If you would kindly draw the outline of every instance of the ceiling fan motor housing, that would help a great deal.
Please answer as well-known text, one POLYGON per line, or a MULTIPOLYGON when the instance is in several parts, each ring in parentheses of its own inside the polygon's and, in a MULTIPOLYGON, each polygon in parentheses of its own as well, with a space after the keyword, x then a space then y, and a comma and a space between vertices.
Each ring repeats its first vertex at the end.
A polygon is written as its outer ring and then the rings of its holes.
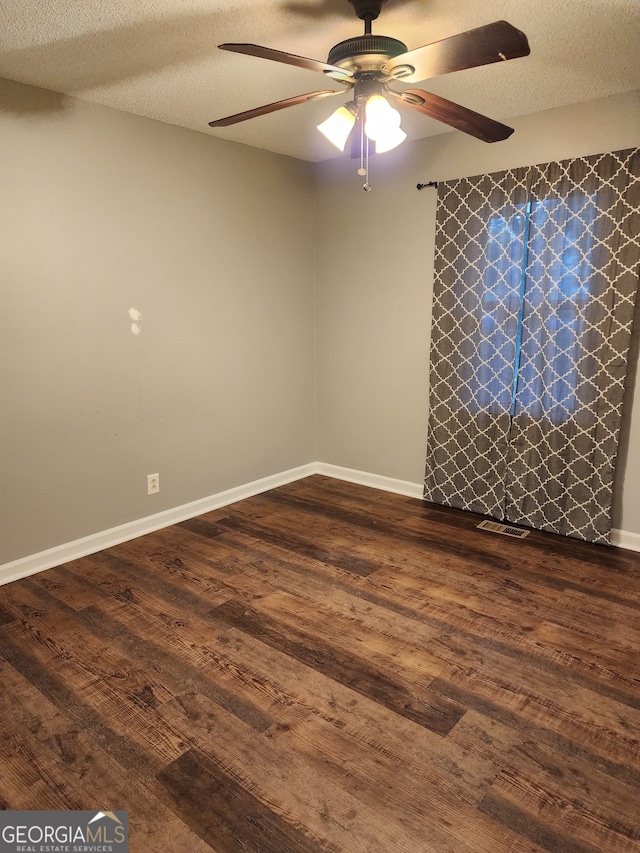
POLYGON ((348 70, 355 74, 361 73, 380 72, 384 64, 390 59, 407 52, 407 46, 399 40, 388 36, 365 34, 365 35, 345 40, 332 47, 328 57, 328 64, 337 66, 348 70))
POLYGON ((362 20, 374 20, 379 16, 381 8, 385 0, 349 0, 349 1, 356 11, 356 16, 362 20))

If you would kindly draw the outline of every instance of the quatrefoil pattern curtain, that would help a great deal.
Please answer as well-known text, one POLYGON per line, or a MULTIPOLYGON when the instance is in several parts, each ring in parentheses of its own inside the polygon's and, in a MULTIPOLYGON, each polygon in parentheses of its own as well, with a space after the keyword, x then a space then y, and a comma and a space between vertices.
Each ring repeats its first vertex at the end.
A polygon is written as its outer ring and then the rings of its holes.
POLYGON ((628 353, 640 262, 640 150, 634 149, 447 182, 439 185, 430 377, 430 409, 424 499, 520 524, 600 543, 608 543, 611 524, 611 502, 628 353))

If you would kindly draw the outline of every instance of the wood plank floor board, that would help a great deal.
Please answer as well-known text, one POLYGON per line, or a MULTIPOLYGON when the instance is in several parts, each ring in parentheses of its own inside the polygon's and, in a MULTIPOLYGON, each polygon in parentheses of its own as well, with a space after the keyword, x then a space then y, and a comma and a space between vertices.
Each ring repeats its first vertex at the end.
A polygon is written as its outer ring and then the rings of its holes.
MULTIPOLYGON (((75 652, 83 654, 86 649, 86 632, 77 617, 77 611, 48 593, 40 583, 34 579, 23 585, 10 584, 0 589, 6 609, 13 613, 14 619, 0 627, 0 631, 9 636, 21 634, 30 637, 33 641, 33 647, 38 649, 38 653, 47 658, 67 660, 73 659, 75 652)), ((108 645, 103 642, 102 647, 108 645)))
POLYGON ((323 638, 295 630, 289 623, 284 631, 282 624, 262 612, 228 602, 216 609, 215 616, 223 623, 247 633, 283 652, 318 670, 332 679, 378 702, 398 714, 440 734, 446 734, 456 723, 465 710, 456 703, 443 701, 427 687, 415 684, 411 688, 405 681, 353 652, 341 653, 338 647, 323 638))
MULTIPOLYGON (((412 602, 419 602, 420 605, 424 605, 425 597, 424 593, 428 588, 429 594, 429 600, 433 599, 437 596, 438 590, 434 588, 432 581, 427 579, 423 580, 417 580, 413 579, 416 592, 407 602, 410 606, 412 602)), ((490 617, 490 632, 492 635, 496 632, 492 629, 496 623, 501 627, 504 623, 494 615, 490 617)), ((360 597, 364 597, 361 587, 350 585, 349 592, 360 597)), ((242 584, 246 582, 247 575, 244 573, 236 578, 237 584, 242 584)), ((374 580, 375 583, 384 576, 385 569, 380 569, 376 574, 374 580)), ((382 603, 381 610, 389 610, 390 601, 386 597, 382 603)), ((522 626, 517 626, 512 630, 519 635, 523 633, 522 626)), ((531 630, 536 623, 536 618, 529 616, 531 630)), ((465 593, 461 587, 459 594, 460 601, 464 600, 465 593)), ((444 581, 441 580, 440 589, 446 588, 444 581)), ((477 614, 475 611, 471 614, 471 618, 477 618, 477 614)), ((474 583, 467 578, 467 579, 467 585, 474 583)), ((272 559, 275 561, 278 558, 274 555, 272 559)), ((499 605, 494 605, 495 609, 499 609, 499 605)), ((335 584, 335 576, 331 581, 335 584)), ((451 589, 449 589, 449 598, 451 594, 451 589)), ((258 583, 262 580, 262 576, 258 581, 258 583)), ((498 617, 503 616, 499 612, 498 617)), ((279 582, 276 577, 275 583, 279 582)), ((369 596, 370 601, 374 600, 369 596)), ((398 586, 397 581, 396 577, 396 586, 398 586)), ((487 607, 491 606, 488 602, 487 607)), ((445 622, 441 624, 449 624, 445 622)))
POLYGON ((169 579, 159 570, 162 566, 153 560, 137 560, 134 548, 128 543, 122 543, 116 555, 106 551, 87 558, 94 566, 104 566, 118 591, 126 588, 127 582, 147 584, 159 595, 182 606, 186 612, 206 613, 208 608, 226 599, 225 593, 220 591, 220 585, 214 582, 207 584, 198 583, 194 588, 185 580, 184 573, 179 583, 169 579))
POLYGON ((431 689, 451 698, 457 695, 455 690, 449 690, 447 685, 462 686, 476 697, 486 699, 510 712, 535 723, 543 720, 546 727, 586 744, 595 752, 621 762, 640 772, 640 711, 569 681, 559 682, 556 677, 536 667, 514 666, 512 660, 484 650, 477 657, 469 653, 466 665, 452 669, 447 676, 439 676, 431 685, 431 689))
POLYGON ((179 660, 197 669, 216 657, 215 642, 209 640, 212 630, 216 625, 215 621, 200 615, 191 613, 178 604, 159 597, 142 587, 131 584, 120 594, 115 594, 102 602, 101 613, 118 621, 137 634, 145 636, 150 640, 160 639, 171 643, 173 651, 179 660))
POLYGON ((592 755, 579 748, 571 740, 533 729, 524 740, 511 739, 509 750, 504 747, 513 736, 513 728, 498 721, 487 727, 487 718, 470 712, 450 736, 456 743, 492 756, 499 750, 496 766, 504 768, 496 777, 480 804, 482 810, 497 809, 508 800, 513 810, 525 821, 539 812, 546 812, 548 823, 564 826, 571 837, 589 844, 598 839, 598 849, 635 849, 639 839, 636 817, 638 810, 638 785, 607 772, 610 768, 600 766, 592 755))
MULTIPOLYGON (((271 725, 273 721, 259 709, 230 693, 223 687, 199 671, 203 662, 200 648, 192 649, 185 644, 182 654, 176 653, 176 637, 168 627, 163 643, 159 625, 135 607, 131 596, 107 596, 102 608, 90 607, 74 612, 60 601, 56 603, 59 620, 50 633, 60 638, 66 625, 71 624, 75 632, 81 632, 77 647, 86 651, 81 662, 65 648, 59 650, 56 644, 41 628, 34 634, 38 642, 31 647, 46 663, 54 655, 63 658, 59 668, 65 670, 67 679, 80 697, 87 685, 98 679, 113 678, 116 684, 122 677, 121 659, 127 660, 129 670, 136 668, 136 661, 143 660, 148 669, 146 682, 140 687, 147 692, 131 697, 132 701, 143 704, 150 694, 155 699, 154 686, 174 695, 184 689, 184 683, 197 684, 200 690, 262 730, 271 725), (115 610, 116 616, 110 615, 109 609, 115 610), (108 664, 110 668, 106 669, 100 664, 108 664), (121 655, 113 654, 119 648, 121 655)), ((33 580, 26 598, 38 602, 45 608, 50 595, 33 580)), ((24 629, 24 624, 12 623, 0 631, 15 634, 24 629)), ((41 622, 45 611, 41 608, 37 613, 41 622)), ((212 600, 203 609, 208 612, 212 600)))
MULTIPOLYGON (((585 635, 560 626, 554 631, 554 623, 544 620, 544 608, 536 620, 520 606, 511 613, 498 600, 493 614, 488 604, 481 611, 473 607, 473 595, 467 603, 441 599, 432 586, 413 578, 407 591, 406 577, 399 571, 395 576, 396 586, 390 591, 391 583, 385 583, 388 597, 398 602, 408 603, 415 600, 416 617, 426 618, 433 626, 450 627, 454 625, 458 638, 467 637, 473 646, 481 646, 494 649, 521 660, 537 661, 537 665, 568 676, 599 692, 606 693, 623 702, 638 708, 638 682, 640 677, 639 658, 633 651, 633 631, 627 632, 627 642, 615 643, 621 626, 625 624, 625 612, 619 611, 611 629, 611 644, 605 631, 600 634, 600 644, 594 633, 585 635), (428 587, 428 596, 421 594, 428 587), (523 625, 518 621, 521 612, 523 625)), ((372 580, 372 587, 387 577, 382 569, 372 580)), ((441 651, 446 655, 449 647, 441 651)))
MULTIPOLYGON (((63 602, 74 610, 80 610, 94 603, 96 595, 96 586, 84 574, 91 571, 91 563, 85 558, 81 558, 66 566, 73 565, 79 573, 75 574, 64 566, 58 567, 57 571, 53 574, 49 572, 42 572, 34 576, 34 581, 54 598, 63 602)), ((104 590, 106 580, 103 576, 100 587, 104 590)))
POLYGON ((151 547, 147 547, 146 536, 128 543, 136 564, 146 566, 153 572, 159 572, 168 579, 179 583, 181 587, 191 589, 198 595, 202 590, 215 592, 226 579, 236 571, 235 554, 227 550, 219 541, 193 533, 181 525, 174 526, 156 531, 152 534, 151 547))
POLYGON ((477 808, 480 801, 471 792, 480 797, 494 780, 495 769, 481 762, 482 766, 468 762, 463 772, 458 765, 458 773, 434 772, 427 762, 406 762, 402 764, 391 761, 383 753, 361 743, 358 750, 341 729, 319 720, 302 722, 285 730, 275 728, 268 733, 283 751, 294 748, 296 755, 305 754, 309 761, 317 762, 323 774, 346 793, 357 792, 359 798, 375 806, 376 812, 387 822, 393 822, 400 813, 403 826, 410 828, 419 838, 421 831, 434 850, 449 849, 456 851, 468 850, 468 839, 473 838, 473 851, 493 852, 497 843, 507 846, 516 841, 517 836, 488 820, 477 808), (456 821, 452 823, 451 816, 455 810, 456 821))
MULTIPOLYGON (((560 617, 560 610, 565 597, 565 590, 552 590, 541 588, 529 579, 517 583, 510 574, 507 578, 491 569, 479 570, 475 568, 470 577, 463 561, 459 559, 445 561, 436 567, 422 563, 399 567, 393 570, 380 569, 375 578, 381 579, 391 575, 395 583, 420 593, 428 592, 425 603, 432 602, 461 606, 505 624, 523 633, 535 626, 540 619, 539 610, 549 622, 553 616, 560 617), (517 618, 525 619, 523 624, 518 623, 517 618)), ((623 602, 607 602, 602 615, 600 605, 596 609, 591 628, 603 627, 613 614, 625 615, 635 636, 639 626, 637 622, 638 612, 623 602)), ((582 594, 580 603, 586 620, 589 610, 594 611, 592 599, 582 594)), ((575 604, 575 597, 566 600, 575 604)), ((629 639, 627 630, 624 635, 629 639)))
MULTIPOLYGON (((229 776, 216 761, 194 750, 187 753, 163 770, 159 778, 178 805, 176 809, 185 823, 209 843, 220 845, 225 849, 248 850, 278 850, 284 853, 314 853, 321 851, 334 853, 340 849, 322 837, 315 836, 301 824, 296 825, 290 815, 288 821, 280 817, 277 809, 270 808, 239 782, 229 776)), ((309 809, 305 803, 305 813, 309 809)))
MULTIPOLYGON (((421 549, 428 545, 439 558, 433 567, 473 557, 477 566, 489 565, 494 569, 501 565, 507 570, 511 568, 508 556, 490 541, 462 542, 448 519, 442 524, 439 516, 431 516, 427 525, 424 518, 407 515, 407 499, 400 499, 395 512, 371 511, 371 507, 353 508, 340 514, 324 501, 317 499, 301 499, 297 496, 284 496, 279 493, 272 493, 269 497, 275 504, 285 506, 292 517, 314 517, 314 525, 321 525, 331 529, 346 524, 362 531, 362 541, 365 546, 369 537, 375 536, 378 546, 379 560, 393 566, 399 555, 404 563, 414 560, 418 566, 423 562, 421 549)), ((465 518, 465 524, 470 525, 469 520, 465 518)))
MULTIPOLYGON (((431 626, 417 620, 410 621, 381 606, 361 599, 352 593, 333 588, 331 595, 323 595, 322 585, 314 585, 313 577, 306 579, 281 569, 278 573, 279 588, 268 594, 255 597, 253 606, 263 612, 288 623, 293 628, 322 632, 321 626, 331 624, 331 642, 353 652, 360 648, 368 659, 386 667, 403 672, 415 668, 415 679, 425 679, 436 676, 442 668, 441 662, 429 659, 429 647, 440 633, 431 626)), ((262 573, 256 580, 265 590, 265 582, 262 573)), ((249 570, 243 579, 252 574, 249 570)))
POLYGON ((84 613, 97 633, 105 632, 127 654, 133 659, 146 661, 175 695, 188 685, 197 688, 199 692, 208 697, 259 730, 263 730, 271 726, 274 721, 258 707, 231 692, 218 681, 208 677, 199 660, 196 667, 189 660, 179 655, 172 643, 170 652, 157 635, 152 639, 138 634, 123 621, 113 617, 107 612, 98 608, 88 608, 84 613))
MULTIPOLYGON (((413 548, 417 555, 410 568, 405 565, 400 570, 396 567, 389 570, 396 581, 399 575, 410 573, 412 582, 428 587, 432 598, 446 594, 449 598, 456 587, 456 580, 460 579, 458 599, 474 610, 474 614, 489 611, 493 621, 498 623, 498 630, 509 629, 509 618, 515 623, 513 633, 519 635, 532 646, 546 648, 545 643, 538 643, 535 635, 526 640, 526 632, 536 632, 540 621, 537 604, 539 591, 544 596, 541 602, 548 620, 550 612, 556 617, 555 622, 566 620, 567 608, 563 602, 551 604, 553 599, 540 583, 535 588, 531 580, 524 589, 509 578, 496 582, 495 570, 480 572, 476 566, 471 579, 468 572, 459 573, 468 564, 468 560, 446 558, 438 568, 439 572, 434 575, 434 565, 424 566, 422 551, 413 548), (516 587, 520 595, 520 606, 514 606, 514 596, 509 594, 516 587), (502 609, 499 604, 503 596, 507 599, 502 609), (486 578, 492 578, 488 583, 484 582, 486 578)), ((587 639, 594 642, 604 638, 598 635, 598 627, 607 632, 606 644, 610 645, 616 639, 628 648, 631 656, 640 636, 640 622, 637 618, 624 620, 625 631, 620 631, 617 637, 611 635, 612 620, 616 625, 616 611, 603 614, 600 620, 589 605, 589 597, 583 594, 581 598, 585 612, 583 623, 587 639), (631 630, 634 637, 628 637, 631 630)), ((318 500, 302 502, 290 496, 284 499, 284 503, 312 510, 319 505, 318 500)), ((362 517, 351 514, 352 523, 362 522, 362 517)), ((276 491, 272 500, 280 503, 283 499, 276 491)), ((402 550, 403 558, 413 550, 405 546, 402 550)), ((386 569, 381 569, 376 576, 382 576, 386 569)), ((590 667, 590 661, 586 661, 585 666, 590 667)), ((387 555, 382 555, 382 559, 388 560, 387 555)))
POLYGON ((548 822, 558 827, 575 840, 588 845, 596 841, 600 849, 635 850, 640 842, 640 833, 633 823, 633 816, 638 807, 637 789, 598 771, 591 766, 586 766, 580 756, 564 756, 561 767, 555 756, 533 742, 527 742, 516 750, 512 760, 516 767, 502 772, 491 787, 491 797, 504 799, 519 808, 522 813, 545 814, 548 822))
MULTIPOLYGON (((164 605, 168 602, 181 609, 183 614, 197 612, 205 615, 210 608, 235 595, 235 587, 227 587, 226 582, 232 574, 226 571, 219 573, 205 560, 193 555, 181 557, 187 550, 192 551, 192 542, 183 543, 181 536, 174 536, 173 545, 160 548, 154 540, 153 550, 144 561, 138 561, 118 545, 118 560, 114 565, 112 561, 91 562, 93 557, 99 558, 105 555, 97 555, 68 563, 56 569, 56 576, 65 580, 69 576, 81 591, 81 597, 90 596, 81 608, 76 607, 74 601, 68 602, 65 597, 58 596, 56 590, 45 585, 41 575, 36 575, 33 580, 67 605, 81 609, 95 604, 97 595, 103 600, 122 600, 136 590, 138 595, 152 595, 164 605)), ((197 545, 202 542, 201 537, 195 537, 197 545)), ((228 553, 235 557, 235 552, 228 548, 228 553)))
MULTIPOLYGON (((333 774, 328 772, 322 752, 307 754, 249 730, 202 698, 192 694, 179 697, 176 702, 163 708, 164 714, 177 713, 172 722, 184 715, 199 734, 198 741, 206 776, 211 774, 225 786, 234 789, 237 784, 252 795, 253 801, 245 807, 260 820, 264 805, 286 818, 286 823, 298 830, 300 826, 306 826, 310 839, 309 847, 301 839, 293 850, 351 850, 355 851, 380 850, 398 851, 420 849, 426 851, 439 850, 428 839, 439 836, 426 822, 417 827, 403 815, 395 823, 387 820, 383 803, 386 799, 386 788, 378 789, 378 796, 374 802, 360 796, 356 786, 353 790, 337 786, 333 774)), ((235 820, 236 830, 242 834, 229 849, 250 849, 274 851, 290 847, 268 846, 251 846, 251 842, 244 839, 241 820, 235 820)), ((207 818, 192 816, 193 827, 207 818)))
POLYGON ((25 650, 24 644, 17 643, 5 634, 2 638, 2 656, 15 669, 26 677, 31 684, 59 709, 63 709, 75 726, 91 732, 97 743, 116 757, 121 765, 140 777, 148 776, 154 773, 158 764, 157 759, 138 747, 134 739, 128 733, 124 735, 110 727, 107 721, 87 702, 82 698, 76 684, 83 681, 83 668, 66 662, 56 667, 39 660, 37 656, 25 650))
POLYGON ((592 579, 607 587, 625 582, 625 577, 634 580, 640 579, 640 568, 634 553, 617 548, 593 547, 586 543, 534 531, 524 540, 510 540, 509 548, 505 548, 505 537, 482 531, 475 532, 475 527, 484 517, 470 513, 466 513, 421 501, 322 476, 318 476, 295 482, 277 490, 277 495, 286 490, 288 494, 307 493, 319 504, 335 502, 358 508, 365 518, 378 517, 392 526, 397 534, 399 526, 406 527, 415 542, 429 536, 429 527, 433 525, 440 527, 433 548, 438 555, 459 553, 462 549, 462 556, 468 555, 474 566, 490 562, 497 571, 502 567, 510 571, 533 571, 541 582, 555 583, 555 575, 574 585, 579 578, 592 579))
POLYGON ((428 589, 431 597, 464 604, 480 612, 488 612, 505 621, 522 618, 521 632, 526 632, 536 625, 541 611, 546 620, 562 626, 569 618, 571 628, 593 635, 600 629, 610 628, 611 638, 629 646, 636 643, 640 635, 640 612, 626 602, 599 601, 594 609, 592 596, 581 591, 551 589, 529 577, 516 580, 511 576, 498 575, 493 569, 479 570, 476 566, 471 577, 462 559, 444 561, 436 570, 432 564, 419 563, 401 567, 391 572, 381 569, 377 576, 393 575, 394 581, 404 583, 410 588, 428 589), (611 623, 619 614, 624 620, 625 631, 617 631, 611 623))
POLYGON ((318 562, 328 564, 362 576, 367 576, 380 567, 379 559, 372 558, 370 549, 359 530, 357 542, 360 548, 349 537, 349 531, 345 525, 341 531, 336 530, 326 531, 324 537, 315 530, 312 534, 306 525, 297 525, 293 518, 290 524, 282 524, 280 520, 276 522, 272 519, 248 520, 237 517, 227 517, 217 522, 229 530, 247 534, 256 539, 277 545, 286 551, 308 557, 318 562), (358 557, 358 551, 367 551, 368 557, 358 557))
MULTIPOLYGON (((216 541, 233 554, 237 571, 225 581, 225 590, 232 592, 233 598, 250 601, 284 589, 303 589, 319 598, 331 598, 337 590, 364 600, 366 587, 359 583, 365 579, 364 575, 303 555, 282 547, 278 542, 272 542, 237 531, 229 530, 216 541)), ((191 542, 194 548, 201 547, 203 540, 191 542)))
POLYGON ((476 530, 480 517, 321 476, 313 476, 0 588, 0 808, 126 808, 129 812, 131 853, 361 853, 629 853, 640 848, 640 555, 533 532, 522 542, 476 530))
MULTIPOLYGON (((207 548, 198 552, 191 547, 192 533, 180 524, 170 528, 157 531, 149 535, 150 543, 145 543, 145 537, 124 543, 118 550, 118 554, 130 559, 134 566, 155 573, 159 573, 161 579, 165 576, 161 569, 167 570, 166 577, 171 580, 177 572, 180 579, 178 592, 186 590, 191 591, 197 596, 207 598, 209 593, 217 591, 219 582, 224 582, 227 576, 235 571, 232 557, 222 545, 215 540, 207 537, 207 548)), ((225 533, 222 528, 220 534, 225 533)))
POLYGON ((0 661, 0 677, 3 689, 0 693, 0 788, 5 789, 12 787, 17 794, 10 804, 4 800, 2 808, 27 809, 76 809, 89 810, 108 803, 128 803, 130 833, 135 842, 130 847, 132 853, 162 853, 166 851, 202 853, 211 849, 175 818, 168 821, 166 807, 134 775, 123 773, 123 769, 109 752, 98 745, 91 731, 79 727, 4 661, 0 661), (105 789, 105 780, 109 780, 108 795, 105 789), (2 722, 9 719, 9 713, 12 719, 9 725, 2 722))
POLYGON ((501 759, 512 746, 511 738, 502 731, 500 740, 487 734, 496 724, 483 717, 483 725, 473 729, 474 737, 481 730, 477 743, 491 745, 479 752, 469 736, 453 747, 453 732, 459 732, 465 721, 461 719, 445 741, 437 734, 395 714, 384 706, 326 677, 315 670, 239 631, 233 631, 225 653, 232 665, 227 671, 237 679, 242 678, 247 695, 254 699, 257 692, 264 693, 271 712, 279 721, 266 732, 287 731, 301 723, 314 721, 337 728, 343 737, 352 744, 351 750, 345 752, 345 761, 350 761, 354 748, 367 750, 389 762, 389 773, 396 773, 409 766, 420 768, 423 775, 433 777, 438 785, 446 787, 453 781, 464 779, 474 802, 478 802, 485 791, 485 780, 496 778, 504 763, 501 759))

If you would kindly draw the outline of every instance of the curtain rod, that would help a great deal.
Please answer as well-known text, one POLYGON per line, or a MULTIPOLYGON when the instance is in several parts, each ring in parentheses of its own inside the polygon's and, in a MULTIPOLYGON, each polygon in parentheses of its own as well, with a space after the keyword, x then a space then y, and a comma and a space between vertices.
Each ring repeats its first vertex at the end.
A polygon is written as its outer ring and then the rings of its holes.
POLYGON ((437 181, 430 181, 432 182, 424 183, 418 183, 415 187, 419 190, 421 190, 427 187, 436 187, 437 189, 438 183, 437 181))

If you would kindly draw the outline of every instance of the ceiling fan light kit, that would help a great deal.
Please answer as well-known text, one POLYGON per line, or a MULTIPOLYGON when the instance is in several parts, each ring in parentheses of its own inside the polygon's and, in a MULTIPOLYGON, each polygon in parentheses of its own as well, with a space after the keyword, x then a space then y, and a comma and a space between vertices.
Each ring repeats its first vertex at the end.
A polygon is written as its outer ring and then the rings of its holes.
POLYGON ((347 140, 355 124, 358 112, 356 102, 351 101, 335 110, 326 120, 317 126, 317 129, 336 147, 341 151, 344 151, 347 140))
MULTIPOLYGON (((374 142, 377 155, 391 150, 403 142, 407 135, 400 127, 400 113, 391 106, 389 99, 488 143, 506 139, 513 133, 513 129, 467 108, 421 89, 396 90, 390 85, 397 81, 416 82, 456 71, 527 56, 530 50, 526 35, 505 21, 499 21, 411 50, 399 39, 371 33, 371 22, 377 19, 385 0, 349 0, 359 18, 365 22, 364 35, 341 41, 332 47, 325 62, 253 44, 227 43, 218 46, 222 49, 267 59, 322 73, 353 92, 352 100, 335 110, 317 129, 342 152, 355 127, 359 132, 358 147, 352 145, 352 156, 360 155, 360 175, 367 176, 370 142, 374 142)), ((341 90, 322 90, 290 98, 210 122, 211 127, 227 126, 307 101, 342 94, 341 90)), ((371 189, 367 181, 363 188, 371 189)))
POLYGON ((400 128, 401 117, 399 112, 392 107, 382 95, 374 94, 367 99, 365 106, 365 115, 364 132, 368 139, 376 143, 376 153, 383 153, 396 147, 406 139, 406 134, 400 128))

